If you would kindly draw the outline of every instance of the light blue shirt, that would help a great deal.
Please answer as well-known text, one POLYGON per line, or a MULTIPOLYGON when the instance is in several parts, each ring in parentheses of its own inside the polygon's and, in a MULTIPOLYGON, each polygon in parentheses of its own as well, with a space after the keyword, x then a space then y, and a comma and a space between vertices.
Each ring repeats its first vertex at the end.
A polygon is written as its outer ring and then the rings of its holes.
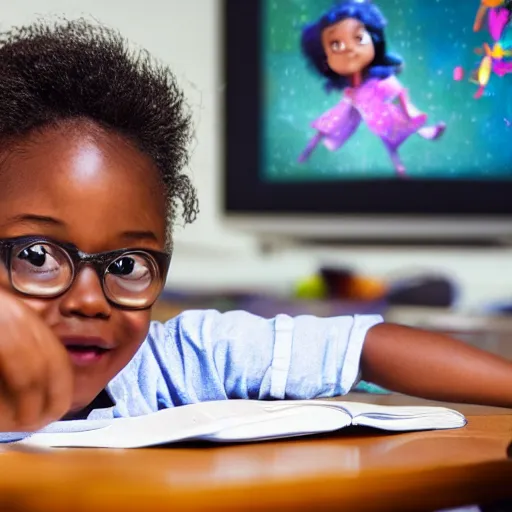
MULTIPOLYGON (((85 420, 62 421, 51 424, 41 431, 48 432, 65 432, 94 429, 106 425, 114 418, 138 416, 151 413, 166 408, 204 401, 231 399, 307 399, 347 394, 358 381, 362 348, 368 329, 383 321, 379 315, 350 316, 327 318, 279 315, 271 320, 240 311, 224 313, 208 310, 185 312, 165 323, 152 322, 146 339, 130 362, 108 385, 106 390, 113 403, 112 407, 93 410, 85 420)), ((17 440, 29 435, 24 433, 0 434, 0 443, 17 440)))

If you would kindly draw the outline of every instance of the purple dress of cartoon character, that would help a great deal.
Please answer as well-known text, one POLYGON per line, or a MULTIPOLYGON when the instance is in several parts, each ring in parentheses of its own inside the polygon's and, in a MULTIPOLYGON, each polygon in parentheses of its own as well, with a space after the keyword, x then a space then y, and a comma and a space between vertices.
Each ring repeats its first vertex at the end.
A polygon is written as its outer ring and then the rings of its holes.
POLYGON ((306 161, 320 142, 331 151, 339 150, 355 132, 361 123, 365 123, 370 130, 383 141, 398 176, 405 176, 405 169, 397 150, 412 134, 417 134, 425 139, 434 140, 440 137, 445 129, 444 123, 426 127, 427 115, 419 111, 410 101, 407 90, 395 76, 400 70, 402 62, 401 58, 387 52, 384 31, 386 21, 377 6, 369 1, 361 0, 347 0, 341 4, 334 7, 316 22, 307 26, 302 33, 302 50, 313 69, 326 78, 329 90, 339 90, 342 95, 341 101, 314 121, 311 126, 317 131, 299 158, 299 162, 306 161))
MULTIPOLYGON (((488 17, 488 23, 491 36, 495 42, 498 42, 502 36, 506 28, 510 21, 511 14, 509 8, 503 8, 493 8, 489 10, 488 17)), ((507 74, 512 73, 512 62, 494 58, 492 64, 492 71, 497 75, 501 77, 505 76, 507 74)))
POLYGON ((413 117, 407 114, 401 106, 394 103, 405 89, 393 75, 385 79, 370 79, 357 88, 345 88, 342 100, 336 105, 314 121, 312 125, 322 137, 323 144, 331 151, 337 150, 355 133, 362 120, 370 130, 382 140, 390 152, 394 152, 410 135, 417 133, 420 128, 425 125, 428 117, 424 114, 419 114, 413 117))

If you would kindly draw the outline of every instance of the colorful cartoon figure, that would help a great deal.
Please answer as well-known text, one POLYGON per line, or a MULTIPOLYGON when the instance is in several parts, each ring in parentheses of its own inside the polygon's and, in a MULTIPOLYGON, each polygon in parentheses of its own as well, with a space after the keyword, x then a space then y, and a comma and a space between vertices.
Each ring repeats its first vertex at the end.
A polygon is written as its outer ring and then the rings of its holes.
POLYGON ((483 94, 492 74, 493 73, 500 77, 502 77, 512 72, 512 62, 504 60, 507 57, 512 57, 512 50, 504 50, 500 43, 495 43, 492 48, 486 43, 483 44, 483 50, 479 50, 478 53, 483 53, 483 58, 473 79, 479 86, 479 88, 475 94, 475 98, 480 98, 483 94))
MULTIPOLYGON (((482 97, 489 82, 493 74, 502 77, 508 74, 512 73, 512 62, 508 58, 512 57, 512 50, 505 48, 500 39, 504 33, 504 31, 510 20, 512 8, 512 0, 481 0, 481 4, 473 27, 475 31, 481 30, 486 13, 490 35, 494 42, 492 47, 485 42, 482 47, 475 50, 476 53, 483 56, 477 68, 471 75, 470 80, 479 86, 474 96, 477 100, 482 97)), ((454 79, 458 81, 463 80, 464 72, 462 67, 458 66, 454 71, 454 79)))
POLYGON ((481 0, 480 5, 475 18, 473 29, 476 32, 480 31, 484 23, 487 14, 489 30, 494 41, 496 41, 500 39, 504 29, 509 22, 510 22, 512 10, 512 0, 481 0))
POLYGON ((406 170, 398 154, 398 149, 413 133, 433 141, 440 137, 446 128, 444 123, 426 127, 427 115, 419 111, 410 101, 407 91, 395 76, 401 71, 402 59, 387 52, 384 31, 386 20, 376 5, 364 0, 348 0, 326 12, 316 23, 308 25, 302 32, 302 51, 313 69, 327 79, 326 89, 344 91, 340 102, 313 122, 312 126, 317 132, 298 159, 305 162, 321 141, 331 151, 339 150, 355 132, 362 121, 383 141, 398 175, 405 176, 406 170))

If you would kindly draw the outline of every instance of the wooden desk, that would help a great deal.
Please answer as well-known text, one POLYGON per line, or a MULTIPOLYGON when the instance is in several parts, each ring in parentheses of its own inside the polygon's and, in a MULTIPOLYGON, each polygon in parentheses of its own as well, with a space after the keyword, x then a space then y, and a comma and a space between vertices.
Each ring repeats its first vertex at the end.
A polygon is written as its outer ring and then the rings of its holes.
MULTIPOLYGON (((286 511, 327 510, 370 511, 431 511, 447 507, 512 498, 512 461, 507 458, 507 450, 512 440, 512 414, 503 410, 460 406, 459 410, 470 414, 468 426, 461 430, 390 435, 356 430, 322 438, 308 438, 248 445, 216 447, 185 446, 162 449, 117 451, 95 450, 22 451, 14 446, 0 450, 0 512, 149 512, 216 511, 221 512, 254 510, 286 511)), ((373 397, 379 403, 423 403, 416 400, 394 397, 373 397)), ((372 397, 355 394, 348 398, 371 401, 372 397)))

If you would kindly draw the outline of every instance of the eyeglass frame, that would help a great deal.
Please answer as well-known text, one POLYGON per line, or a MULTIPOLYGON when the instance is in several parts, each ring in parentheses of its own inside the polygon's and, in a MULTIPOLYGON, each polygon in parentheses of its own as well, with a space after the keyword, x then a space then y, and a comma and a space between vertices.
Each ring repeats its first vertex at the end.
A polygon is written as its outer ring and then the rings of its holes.
POLYGON ((103 294, 107 301, 116 308, 127 310, 146 310, 152 307, 156 301, 165 284, 172 257, 172 252, 166 252, 143 248, 126 248, 96 253, 87 253, 80 250, 74 244, 61 242, 48 237, 32 235, 0 239, 0 261, 4 263, 7 270, 10 284, 14 290, 24 296, 42 299, 53 299, 61 296, 70 290, 83 267, 88 265, 94 269, 99 279, 103 294), (17 246, 27 248, 38 243, 54 245, 62 250, 70 260, 72 274, 68 285, 61 291, 53 295, 39 295, 23 292, 14 285, 12 277, 12 259, 13 249, 17 246), (152 258, 159 273, 160 289, 154 301, 147 305, 141 306, 128 306, 120 304, 112 300, 105 291, 105 278, 109 266, 115 261, 124 255, 133 255, 142 254, 152 258))

